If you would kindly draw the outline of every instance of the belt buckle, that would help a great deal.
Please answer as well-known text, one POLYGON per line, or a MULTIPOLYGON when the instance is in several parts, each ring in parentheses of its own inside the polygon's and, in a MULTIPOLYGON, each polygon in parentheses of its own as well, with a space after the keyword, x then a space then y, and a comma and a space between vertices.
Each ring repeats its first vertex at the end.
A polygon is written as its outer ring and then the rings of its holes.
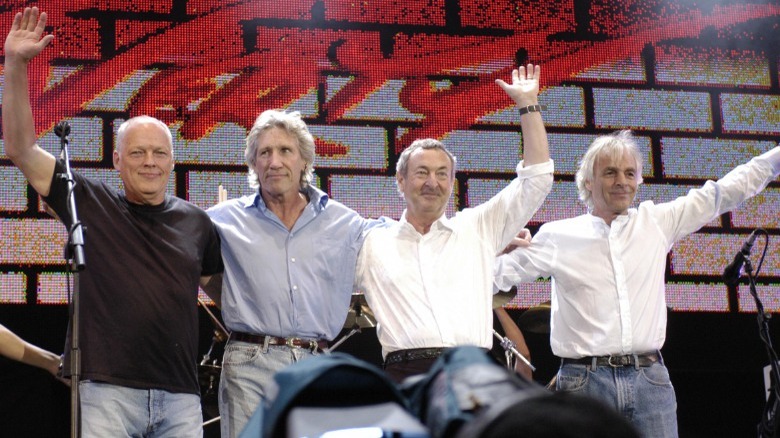
POLYGON ((608 363, 611 367, 616 368, 628 365, 630 364, 630 359, 627 364, 626 362, 627 356, 616 356, 610 355, 608 358, 608 363), (615 363, 613 363, 613 358, 614 358, 618 361, 615 363))
POLYGON ((285 345, 291 348, 305 348, 305 344, 308 343, 308 349, 313 352, 317 351, 318 346, 317 341, 312 339, 306 340, 301 338, 295 337, 291 337, 285 339, 285 345))

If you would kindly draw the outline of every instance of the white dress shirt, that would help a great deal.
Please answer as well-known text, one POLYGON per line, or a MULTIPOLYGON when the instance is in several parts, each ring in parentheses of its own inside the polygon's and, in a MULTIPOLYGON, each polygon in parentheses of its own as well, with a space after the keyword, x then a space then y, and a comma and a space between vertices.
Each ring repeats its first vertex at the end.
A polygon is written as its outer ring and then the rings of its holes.
POLYGON ((378 335, 383 354, 402 349, 474 345, 490 349, 492 345, 492 294, 493 266, 496 254, 505 247, 533 215, 551 189, 553 162, 549 161, 524 168, 521 161, 517 167, 518 177, 498 194, 482 205, 459 212, 451 220, 443 216, 433 223, 428 234, 420 234, 406 219, 406 210, 400 221, 383 218, 384 223, 369 232, 358 257, 356 273, 356 289, 364 292, 368 303, 378 322, 378 335))
POLYGON ((780 146, 736 168, 716 182, 709 181, 703 186, 673 201, 656 205, 651 201, 642 202, 639 207, 615 218, 610 226, 602 219, 589 214, 544 224, 533 239, 530 247, 499 257, 496 262, 496 286, 503 291, 518 283, 533 281, 540 277, 552 277, 551 318, 551 349, 556 356, 567 358, 651 352, 661 348, 665 340, 667 313, 664 293, 666 256, 676 241, 698 230, 721 214, 732 210, 745 200, 757 194, 780 173, 780 146))

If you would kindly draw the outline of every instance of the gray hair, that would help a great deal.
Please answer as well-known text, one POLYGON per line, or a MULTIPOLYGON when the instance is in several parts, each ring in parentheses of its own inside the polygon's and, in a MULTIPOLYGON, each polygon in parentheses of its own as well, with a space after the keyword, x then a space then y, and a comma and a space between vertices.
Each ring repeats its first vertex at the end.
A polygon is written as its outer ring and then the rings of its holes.
POLYGON ((116 132, 116 141, 115 148, 118 152, 124 145, 125 137, 127 132, 130 127, 137 124, 150 123, 158 125, 166 135, 168 143, 171 148, 171 152, 173 155, 173 146, 172 135, 169 127, 165 123, 154 117, 146 115, 141 115, 130 118, 121 123, 116 132))
POLYGON ((272 128, 280 128, 296 138, 301 156, 306 164, 304 172, 301 176, 301 189, 305 189, 313 180, 315 153, 315 142, 306 124, 302 119, 300 113, 296 111, 288 113, 282 110, 266 110, 258 116, 245 140, 246 146, 244 156, 249 168, 247 179, 250 187, 257 190, 260 186, 258 177, 253 168, 256 163, 256 156, 259 137, 266 131, 272 128))
MULTIPOLYGON (((408 165, 409 157, 416 151, 420 149, 426 150, 435 149, 443 151, 450 159, 452 166, 451 177, 454 178, 456 172, 457 160, 455 156, 449 151, 441 141, 430 138, 425 139, 418 139, 411 143, 400 155, 396 165, 396 175, 407 176, 408 165)), ((403 191, 396 178, 396 184, 398 192, 403 198, 403 191)))
POLYGON ((625 152, 629 152, 635 159, 637 168, 636 171, 638 185, 642 183, 642 159, 637 143, 630 130, 621 130, 611 134, 597 137, 591 144, 580 162, 576 175, 576 182, 580 200, 592 211, 594 207, 591 193, 586 186, 586 181, 591 181, 595 176, 595 163, 598 158, 603 155, 608 155, 614 161, 620 161, 625 152))

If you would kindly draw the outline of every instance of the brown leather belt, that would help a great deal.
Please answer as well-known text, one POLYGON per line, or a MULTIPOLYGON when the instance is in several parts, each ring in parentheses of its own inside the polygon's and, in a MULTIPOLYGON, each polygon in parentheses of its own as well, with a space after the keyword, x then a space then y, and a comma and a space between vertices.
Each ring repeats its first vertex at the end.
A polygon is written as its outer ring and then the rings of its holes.
POLYGON ((265 345, 267 340, 268 345, 285 346, 292 348, 297 348, 308 349, 312 351, 328 349, 327 341, 294 337, 283 338, 264 335, 258 335, 233 331, 230 335, 231 340, 257 344, 265 345))
POLYGON ((573 359, 571 358, 562 358, 562 364, 573 364, 590 365, 593 367, 603 366, 618 367, 624 367, 628 366, 637 367, 648 367, 661 361, 659 353, 648 353, 646 354, 612 355, 608 356, 591 356, 573 359))

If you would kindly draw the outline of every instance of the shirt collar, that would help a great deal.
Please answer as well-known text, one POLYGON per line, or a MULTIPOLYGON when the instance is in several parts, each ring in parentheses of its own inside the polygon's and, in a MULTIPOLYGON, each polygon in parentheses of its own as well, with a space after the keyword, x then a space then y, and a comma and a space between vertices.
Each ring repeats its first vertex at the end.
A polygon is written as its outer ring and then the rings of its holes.
MULTIPOLYGON (((629 208, 626 214, 619 215, 613 219, 612 223, 621 225, 626 223, 631 217, 635 215, 637 211, 636 208, 629 208)), ((591 221, 597 224, 601 224, 606 226, 606 222, 601 217, 594 215, 589 211, 587 214, 591 216, 591 221)))
MULTIPOLYGON (((455 230, 454 229, 451 219, 447 218, 444 212, 431 226, 431 231, 436 230, 441 228, 445 228, 451 231, 455 230)), ((399 221, 402 227, 407 227, 411 229, 416 231, 413 225, 408 222, 407 217, 407 210, 405 208, 399 221)))
MULTIPOLYGON (((313 205, 319 213, 324 210, 329 200, 329 196, 323 191, 309 184, 304 190, 309 200, 309 204, 313 205)), ((259 188, 254 195, 247 197, 244 201, 243 207, 246 208, 255 207, 264 211, 267 207, 260 193, 259 188)))

